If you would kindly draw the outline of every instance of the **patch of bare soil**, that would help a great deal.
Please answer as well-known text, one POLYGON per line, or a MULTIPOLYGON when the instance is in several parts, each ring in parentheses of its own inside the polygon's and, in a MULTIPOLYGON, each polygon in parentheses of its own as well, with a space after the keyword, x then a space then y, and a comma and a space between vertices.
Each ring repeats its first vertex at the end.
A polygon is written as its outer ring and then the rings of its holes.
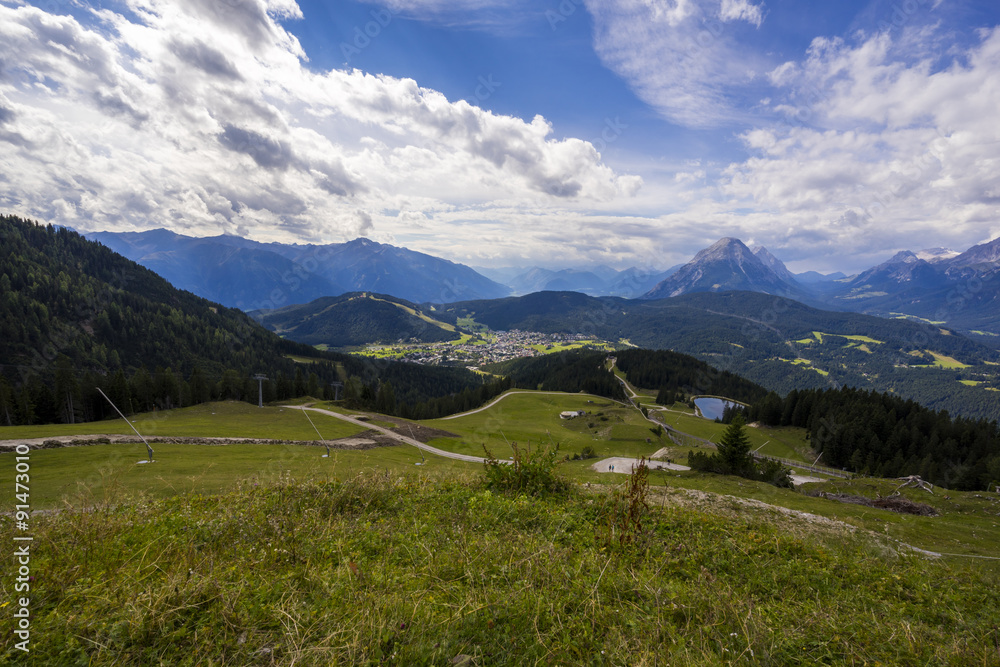
POLYGON ((460 436, 440 429, 436 429, 427 427, 397 418, 383 415, 378 415, 371 418, 376 418, 380 421, 388 422, 393 424, 393 430, 401 435, 412 437, 420 442, 425 444, 434 439, 439 438, 459 438, 460 436))
POLYGON ((925 516, 938 516, 938 511, 930 505, 913 501, 901 496, 890 496, 873 500, 862 496, 840 493, 830 493, 820 492, 818 496, 841 502, 888 510, 898 513, 925 516))

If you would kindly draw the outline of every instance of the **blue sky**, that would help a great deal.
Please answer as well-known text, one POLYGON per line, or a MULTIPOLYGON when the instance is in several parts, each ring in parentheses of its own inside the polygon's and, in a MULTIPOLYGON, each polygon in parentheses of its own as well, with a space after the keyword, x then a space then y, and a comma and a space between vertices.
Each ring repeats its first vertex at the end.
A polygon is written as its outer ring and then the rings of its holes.
POLYGON ((1000 236, 1000 4, 983 0, 906 0, 824 3, 781 0, 379 0, 296 3, 292 0, 134 0, 107 2, 0 0, 0 209, 89 231, 167 228, 191 235, 238 234, 261 240, 334 243, 361 235, 478 266, 671 266, 725 235, 766 246, 794 270, 859 271, 901 250, 945 246, 958 250, 1000 236))

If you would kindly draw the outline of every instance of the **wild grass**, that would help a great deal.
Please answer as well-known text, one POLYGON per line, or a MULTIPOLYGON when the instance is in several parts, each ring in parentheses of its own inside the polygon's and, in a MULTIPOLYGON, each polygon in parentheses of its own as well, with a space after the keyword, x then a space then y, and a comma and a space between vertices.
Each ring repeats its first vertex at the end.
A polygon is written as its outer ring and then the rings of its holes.
MULTIPOLYGON (((432 473, 462 474, 476 469, 475 465, 432 456, 422 459, 416 448, 409 446, 385 447, 367 450, 332 450, 330 458, 323 458, 324 448, 299 445, 226 445, 154 444, 156 463, 137 466, 137 461, 147 458, 143 444, 113 444, 37 450, 31 452, 31 498, 34 509, 60 508, 66 504, 88 506, 115 492, 144 493, 151 498, 165 498, 181 494, 216 494, 226 492, 240 479, 267 483, 284 474, 302 480, 325 481, 338 476, 353 475, 362 471, 391 470, 400 473, 412 470, 417 463, 432 473)), ((13 453, 0 454, 0 466, 13 466, 13 453)))
MULTIPOLYGON (((596 665, 991 665, 997 662, 1000 591, 993 573, 900 554, 877 542, 845 531, 796 532, 750 510, 738 512, 680 506, 654 494, 637 537, 627 549, 609 549, 604 533, 606 494, 582 493, 540 498, 492 493, 478 481, 366 472, 338 480, 302 481, 285 475, 268 483, 243 482, 223 496, 191 494, 159 501, 123 496, 82 511, 70 510, 35 519, 32 565, 32 652, 27 659, 6 642, 0 652, 3 664, 102 665, 444 665, 461 655, 477 665, 591 664, 596 665)), ((13 596, 11 577, 0 578, 4 599, 13 596)))

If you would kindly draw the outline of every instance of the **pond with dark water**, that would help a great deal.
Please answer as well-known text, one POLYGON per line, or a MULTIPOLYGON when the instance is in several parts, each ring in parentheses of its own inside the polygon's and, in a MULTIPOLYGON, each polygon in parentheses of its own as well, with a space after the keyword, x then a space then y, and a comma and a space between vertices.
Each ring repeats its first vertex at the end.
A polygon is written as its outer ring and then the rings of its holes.
POLYGON ((734 406, 739 404, 734 402, 718 398, 703 397, 699 398, 695 398, 694 402, 704 418, 712 420, 721 419, 726 406, 734 406))

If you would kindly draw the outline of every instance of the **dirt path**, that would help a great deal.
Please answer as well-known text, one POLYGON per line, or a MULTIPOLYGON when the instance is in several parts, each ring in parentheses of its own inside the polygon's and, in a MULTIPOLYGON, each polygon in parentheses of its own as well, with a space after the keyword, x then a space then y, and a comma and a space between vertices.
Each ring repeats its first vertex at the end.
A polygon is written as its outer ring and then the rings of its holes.
POLYGON ((323 409, 308 407, 287 405, 283 408, 308 410, 337 418, 363 428, 370 429, 390 438, 397 440, 401 443, 410 445, 419 449, 441 457, 473 463, 485 463, 485 458, 451 452, 433 447, 413 438, 402 435, 390 429, 369 423, 347 415, 323 409))
MULTIPOLYGON (((0 451, 12 449, 19 445, 26 445, 39 449, 107 444, 137 444, 142 442, 136 435, 117 434, 88 434, 84 435, 67 435, 31 438, 0 440, 0 451)), ((236 437, 166 436, 145 437, 150 444, 184 444, 221 446, 239 444, 284 445, 288 444, 320 446, 324 444, 317 440, 295 440, 236 437)), ((368 431, 353 436, 327 441, 333 449, 367 449, 380 446, 381 435, 373 434, 371 425, 366 425, 368 431)))
MULTIPOLYGON (((597 462, 591 465, 591 468, 597 472, 602 473, 614 472, 624 474, 631 474, 634 468, 640 463, 639 459, 623 457, 610 457, 597 462), (613 471, 610 466, 614 466, 613 471)), ((653 460, 647 460, 647 465, 650 470, 664 470, 687 471, 691 468, 682 465, 653 460)))
POLYGON ((454 419, 471 415, 487 410, 503 400, 509 396, 517 394, 550 395, 575 396, 588 396, 597 399, 610 401, 616 403, 623 404, 619 401, 590 394, 572 394, 565 392, 545 391, 509 390, 484 406, 477 409, 440 418, 441 421, 454 419))

